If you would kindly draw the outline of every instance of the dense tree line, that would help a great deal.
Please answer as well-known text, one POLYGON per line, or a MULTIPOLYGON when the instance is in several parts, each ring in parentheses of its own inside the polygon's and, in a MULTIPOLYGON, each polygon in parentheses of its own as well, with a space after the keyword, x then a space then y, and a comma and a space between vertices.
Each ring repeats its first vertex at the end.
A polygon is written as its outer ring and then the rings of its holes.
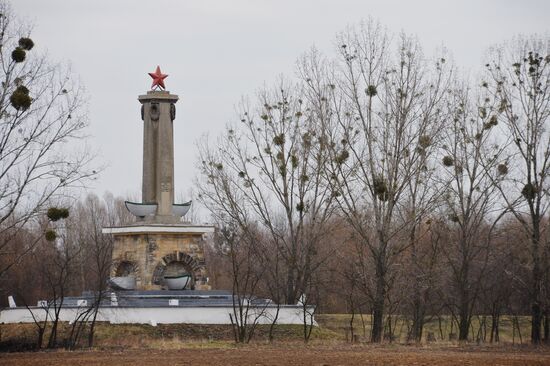
POLYGON ((93 346, 94 332, 99 303, 107 296, 112 260, 112 238, 101 233, 102 227, 119 225, 130 220, 122 200, 108 194, 102 199, 92 194, 81 201, 66 202, 62 207, 50 207, 42 217, 40 226, 29 228, 14 238, 10 248, 16 255, 20 252, 27 252, 10 269, 6 276, 0 278, 0 306, 7 306, 7 296, 13 296, 18 306, 37 306, 38 301, 44 301, 38 306, 52 315, 47 322, 36 319, 37 335, 36 346, 52 348, 60 346, 71 348, 81 345, 93 346), (63 331, 63 337, 58 336, 59 314, 66 296, 79 296, 84 291, 91 291, 94 300, 82 307, 73 323, 69 333, 63 331))
MULTIPOLYGON (((304 301, 317 304, 320 311, 369 312, 372 316, 371 341, 378 342, 392 335, 392 315, 405 315, 409 320, 409 339, 420 341, 426 320, 442 314, 451 315, 458 325, 458 340, 470 339, 472 319, 481 314, 493 315, 491 339, 498 339, 498 319, 501 314, 530 314, 532 342, 550 341, 548 283, 548 182, 550 151, 550 40, 546 37, 523 37, 492 48, 483 70, 476 78, 464 78, 444 51, 428 58, 413 36, 391 34, 372 20, 338 34, 336 54, 331 58, 314 49, 299 59, 296 77, 262 89, 253 100, 245 99, 240 105, 238 122, 228 125, 224 134, 200 144, 199 196, 220 228, 231 228, 232 240, 245 240, 249 263, 261 264, 254 290, 289 304, 304 301)), ((227 246, 228 241, 220 240, 219 247, 227 246)), ((218 251, 221 262, 224 250, 218 251)))

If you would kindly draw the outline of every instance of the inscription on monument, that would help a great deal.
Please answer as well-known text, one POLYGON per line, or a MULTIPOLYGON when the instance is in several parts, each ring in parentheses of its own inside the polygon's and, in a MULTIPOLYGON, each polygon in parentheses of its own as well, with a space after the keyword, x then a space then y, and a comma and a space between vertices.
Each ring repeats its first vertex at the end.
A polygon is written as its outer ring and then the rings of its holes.
POLYGON ((164 192, 170 192, 172 187, 171 186, 171 182, 168 180, 163 180, 165 181, 161 182, 161 191, 164 192))

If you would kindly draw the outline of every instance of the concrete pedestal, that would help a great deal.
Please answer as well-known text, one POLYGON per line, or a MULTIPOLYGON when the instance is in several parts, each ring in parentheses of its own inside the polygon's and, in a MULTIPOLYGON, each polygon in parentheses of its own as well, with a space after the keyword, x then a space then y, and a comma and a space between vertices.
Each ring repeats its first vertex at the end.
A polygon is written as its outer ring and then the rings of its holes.
POLYGON ((168 265, 175 264, 182 267, 193 276, 192 288, 198 290, 210 290, 204 258, 204 235, 213 232, 213 228, 209 226, 175 225, 133 225, 122 227, 104 228, 102 233, 114 235, 113 256, 113 262, 111 276, 116 277, 125 275, 124 271, 130 271, 129 275, 136 276, 136 290, 157 290, 166 288, 163 278, 168 265))

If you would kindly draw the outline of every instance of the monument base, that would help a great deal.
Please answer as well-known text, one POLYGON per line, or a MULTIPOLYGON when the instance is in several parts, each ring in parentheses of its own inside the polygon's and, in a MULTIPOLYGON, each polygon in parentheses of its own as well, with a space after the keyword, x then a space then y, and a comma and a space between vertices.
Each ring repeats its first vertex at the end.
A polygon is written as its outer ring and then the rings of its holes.
POLYGON ((111 276, 116 278, 135 277, 135 290, 159 290, 169 288, 165 277, 173 278, 187 274, 191 274, 191 281, 187 288, 197 290, 210 290, 204 255, 204 247, 205 235, 214 232, 214 228, 210 226, 199 225, 138 223, 132 225, 103 228, 102 233, 113 235, 113 260, 111 276))
MULTIPOLYGON (((235 316, 235 305, 238 300, 228 291, 122 291, 107 293, 98 310, 97 321, 115 324, 149 324, 155 326, 159 324, 205 324, 230 325, 235 316)), ((315 309, 312 305, 305 308, 301 305, 277 305, 268 299, 250 298, 247 307, 247 314, 249 323, 255 322, 259 324, 303 324, 304 319, 312 319, 315 309)), ((48 317, 54 319, 54 309, 42 306, 19 307, 15 306, 3 310, 0 314, 0 323, 32 323, 36 321, 42 321, 48 317)), ((82 319, 82 314, 89 312, 91 306, 94 302, 94 293, 85 291, 80 297, 66 297, 59 312, 59 320, 71 323, 82 319)), ((312 325, 317 325, 314 319, 312 325)))

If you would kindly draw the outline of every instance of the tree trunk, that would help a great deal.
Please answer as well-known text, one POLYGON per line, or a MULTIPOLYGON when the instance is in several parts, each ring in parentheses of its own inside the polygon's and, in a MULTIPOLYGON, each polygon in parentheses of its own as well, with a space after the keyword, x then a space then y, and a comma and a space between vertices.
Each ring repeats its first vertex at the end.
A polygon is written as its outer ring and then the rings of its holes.
POLYGON ((531 312, 531 344, 541 344, 541 329, 542 315, 540 303, 540 285, 541 281, 540 258, 539 252, 540 234, 540 227, 538 218, 534 218, 533 223, 532 245, 533 267, 532 299, 531 312))
POLYGON ((37 348, 40 349, 42 348, 43 341, 43 337, 45 332, 45 326, 44 328, 40 327, 38 330, 37 343, 37 348))
POLYGON ((383 263, 381 263, 383 259, 379 258, 378 262, 376 274, 377 278, 374 302, 373 303, 373 314, 372 325, 371 342, 378 343, 382 341, 382 337, 384 324, 384 305, 386 292, 385 285, 385 274, 384 267, 383 263))
POLYGON ((88 347, 92 349, 94 342, 95 331, 95 327, 97 316, 99 309, 101 298, 100 296, 100 298, 96 304, 95 303, 94 313, 90 326, 90 327, 88 335, 88 347))
POLYGON ((350 329, 351 341, 353 344, 354 340, 354 325, 355 313, 355 309, 353 305, 353 301, 351 301, 351 315, 349 323, 350 329))
POLYGON ((51 329, 47 347, 51 349, 56 347, 57 345, 57 331, 59 319, 59 311, 55 304, 54 305, 54 311, 55 317, 53 320, 52 325, 52 329, 51 329))
POLYGON ((468 341, 468 334, 470 326, 470 305, 471 299, 469 275, 470 273, 470 264, 468 252, 468 245, 466 242, 467 234, 463 231, 461 246, 463 248, 462 257, 462 264, 460 274, 459 292, 460 298, 459 298, 458 321, 459 334, 457 339, 460 341, 468 341))
POLYGON ((469 302, 468 300, 469 296, 469 292, 466 290, 462 290, 462 298, 460 302, 459 314, 459 338, 458 336, 459 341, 466 341, 468 338, 468 334, 470 326, 469 302))
POLYGON ((413 340, 418 343, 421 342, 424 322, 424 304, 421 297, 420 288, 419 264, 418 262, 415 237, 415 226, 411 231, 409 240, 412 250, 412 256, 414 267, 414 276, 415 274, 413 292, 413 321, 410 333, 408 336, 409 341, 413 340))
POLYGON ((550 330, 549 317, 547 311, 544 312, 543 323, 543 329, 544 335, 543 339, 546 344, 550 343, 550 339, 549 338, 550 334, 550 330))
POLYGON ((424 320, 424 307, 422 303, 420 298, 420 294, 415 290, 413 305, 413 321, 411 329, 409 336, 409 340, 413 340, 418 343, 421 342, 423 330, 424 320))
MULTIPOLYGON (((541 324, 542 316, 540 306, 536 300, 532 305, 531 310, 531 343, 536 344, 541 344, 541 324)), ((538 296, 537 297, 533 296, 535 300, 538 296)), ((519 323, 518 326, 519 328, 519 323)))
POLYGON ((277 308, 275 316, 272 321, 270 325, 268 337, 270 343, 273 342, 274 337, 273 333, 279 316, 280 308, 280 304, 278 300, 276 305, 277 307, 277 308))
POLYGON ((493 305, 492 314, 491 332, 490 339, 490 343, 497 342, 499 342, 499 325, 500 309, 498 304, 494 303, 493 305))
POLYGON ((288 269, 287 278, 286 303, 288 305, 292 305, 296 303, 295 287, 294 269, 291 264, 288 269))

